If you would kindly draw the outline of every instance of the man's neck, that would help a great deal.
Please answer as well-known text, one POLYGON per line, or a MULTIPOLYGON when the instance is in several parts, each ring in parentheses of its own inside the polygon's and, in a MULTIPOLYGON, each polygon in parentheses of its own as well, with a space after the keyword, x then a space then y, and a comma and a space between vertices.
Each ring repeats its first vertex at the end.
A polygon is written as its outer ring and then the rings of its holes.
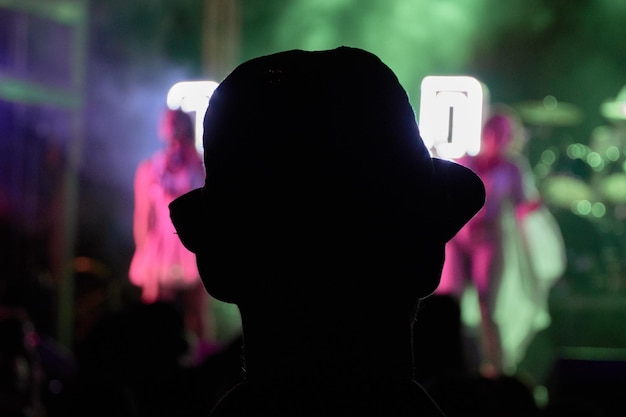
POLYGON ((259 312, 256 308, 253 315, 243 307, 242 312, 246 374, 249 381, 282 389, 313 385, 320 386, 331 392, 341 392, 377 390, 381 387, 410 380, 412 376, 412 353, 409 315, 390 320, 380 321, 381 312, 376 319, 358 314, 360 320, 338 317, 330 325, 328 320, 317 321, 310 317, 277 317, 275 312, 259 312))

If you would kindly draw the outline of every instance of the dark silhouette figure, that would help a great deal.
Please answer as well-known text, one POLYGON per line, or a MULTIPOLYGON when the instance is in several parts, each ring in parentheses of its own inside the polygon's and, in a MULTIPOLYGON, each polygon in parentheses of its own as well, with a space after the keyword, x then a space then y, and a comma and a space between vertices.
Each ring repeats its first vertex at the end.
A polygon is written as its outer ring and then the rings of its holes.
POLYGON ((420 343, 420 334, 412 335, 412 323, 419 300, 431 294, 438 285, 444 257, 444 244, 479 210, 484 201, 484 187, 473 171, 454 163, 431 158, 420 137, 413 110, 406 93, 391 70, 374 55, 358 49, 343 47, 329 51, 289 51, 247 61, 232 72, 213 93, 205 118, 204 153, 206 176, 204 187, 181 196, 170 204, 171 217, 183 244, 196 254, 200 274, 210 295, 238 305, 242 320, 246 380, 230 391, 212 412, 211 416, 419 416, 440 415, 440 410, 413 378, 412 343, 420 343))
POLYGON ((243 380, 242 369, 242 340, 240 335, 207 356, 202 362, 186 369, 184 377, 184 396, 177 408, 177 415, 188 417, 206 417, 223 396, 236 384, 243 380))
POLYGON ((44 377, 39 356, 37 352, 37 338, 32 321, 25 309, 14 306, 0 305, 0 415, 8 417, 23 417, 27 416, 40 417, 45 417, 46 413, 42 399, 41 388, 44 377))
POLYGON ((447 417, 499 417, 503 416, 516 417, 539 417, 540 411, 535 402, 531 388, 518 379, 510 376, 500 376, 496 378, 485 377, 477 373, 467 373, 454 376, 450 375, 437 379, 426 385, 431 395, 441 408, 447 417))
POLYGON ((187 380, 180 362, 187 349, 182 313, 173 303, 157 302, 152 304, 133 305, 121 310, 104 315, 91 329, 77 351, 78 369, 69 403, 67 416, 106 416, 151 417, 179 415, 180 403, 186 398, 187 380))
POLYGON ((414 343, 414 362, 417 381, 426 384, 437 379, 464 375, 470 372, 471 353, 464 335, 460 306, 457 300, 452 296, 435 294, 420 302, 419 311, 414 326, 414 332, 419 335, 419 343, 414 343))

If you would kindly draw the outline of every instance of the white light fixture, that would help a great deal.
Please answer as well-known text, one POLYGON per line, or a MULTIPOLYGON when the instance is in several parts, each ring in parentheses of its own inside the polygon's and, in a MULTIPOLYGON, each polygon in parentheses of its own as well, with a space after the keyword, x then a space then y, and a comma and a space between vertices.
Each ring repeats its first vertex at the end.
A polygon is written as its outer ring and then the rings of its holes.
POLYGON ((422 80, 420 101, 419 124, 422 137, 428 149, 438 157, 449 159, 456 159, 466 154, 475 155, 480 151, 481 137, 484 109, 488 96, 488 91, 477 79, 467 76, 427 76, 422 80))
POLYGON ((166 102, 168 107, 173 110, 180 109, 188 113, 195 113, 195 141, 196 147, 200 153, 202 149, 203 121, 204 114, 208 106, 209 100, 214 91, 219 84, 213 81, 183 81, 175 84, 169 89, 166 102))

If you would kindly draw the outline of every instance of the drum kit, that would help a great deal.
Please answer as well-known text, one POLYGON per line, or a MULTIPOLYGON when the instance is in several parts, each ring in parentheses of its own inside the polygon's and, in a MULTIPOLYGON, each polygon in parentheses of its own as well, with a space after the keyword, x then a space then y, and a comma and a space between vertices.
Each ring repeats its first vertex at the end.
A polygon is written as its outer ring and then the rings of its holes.
MULTIPOLYGON (((613 123, 609 126, 603 126, 594 130, 589 146, 584 146, 588 152, 607 161, 604 168, 595 172, 592 181, 586 181, 571 173, 560 172, 549 175, 541 181, 542 195, 548 204, 557 208, 570 209, 581 201, 585 202, 618 205, 626 205, 626 85, 616 98, 604 102, 601 106, 602 115, 613 123)), ((540 128, 554 128, 575 126, 583 121, 583 113, 576 105, 559 101, 553 96, 546 96, 543 100, 521 102, 515 106, 523 122, 528 125, 540 128)), ((561 148, 562 154, 566 154, 566 150, 561 148)), ((572 143, 561 145, 568 146, 572 143)))
POLYGON ((558 127, 572 126, 581 122, 583 118, 583 114, 581 110, 573 104, 564 102, 559 102, 553 95, 549 95, 540 101, 529 101, 518 103, 515 107, 519 113, 523 121, 529 124, 537 126, 558 127))
MULTIPOLYGON (((613 288, 626 288, 625 276, 626 268, 622 258, 626 253, 626 85, 617 96, 602 103, 599 110, 609 124, 593 129, 588 143, 576 143, 570 138, 555 138, 555 129, 578 126, 583 120, 583 112, 575 105, 558 101, 551 95, 540 101, 520 103, 515 107, 525 125, 538 134, 534 145, 543 151, 549 148, 556 162, 538 182, 538 187, 545 202, 562 219, 569 219, 569 237, 575 240, 569 243, 576 246, 576 239, 586 240, 588 245, 602 248, 603 257, 610 252, 611 256, 598 262, 613 266, 610 273, 604 278, 600 287, 613 288), (553 139, 543 144, 541 139, 553 139), (593 233, 597 234, 595 238, 591 237, 593 233), (576 224, 572 219, 578 219, 576 224)), ((586 258, 580 254, 591 249, 583 244, 584 248, 571 248, 573 258, 586 258)))

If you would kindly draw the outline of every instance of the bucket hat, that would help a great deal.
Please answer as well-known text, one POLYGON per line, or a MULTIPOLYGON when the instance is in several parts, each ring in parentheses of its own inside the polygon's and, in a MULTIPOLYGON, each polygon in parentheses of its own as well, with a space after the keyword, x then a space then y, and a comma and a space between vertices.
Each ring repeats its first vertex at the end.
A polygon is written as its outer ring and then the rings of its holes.
POLYGON ((291 50, 253 59, 238 66, 220 84, 212 95, 204 120, 203 144, 206 179, 204 187, 183 195, 170 204, 171 218, 182 242, 190 250, 197 253, 203 244, 203 235, 216 232, 205 228, 202 222, 226 223, 218 235, 243 236, 258 233, 272 233, 276 228, 301 230, 302 224, 310 224, 305 232, 314 234, 328 225, 345 225, 346 233, 360 233, 373 223, 383 229, 405 230, 416 234, 416 229, 402 225, 408 218, 417 225, 418 233, 446 243, 483 206, 485 195, 483 184, 473 171, 457 163, 432 157, 421 139, 415 115, 406 92, 391 69, 373 54, 358 48, 340 47, 332 50, 316 51, 291 50))

